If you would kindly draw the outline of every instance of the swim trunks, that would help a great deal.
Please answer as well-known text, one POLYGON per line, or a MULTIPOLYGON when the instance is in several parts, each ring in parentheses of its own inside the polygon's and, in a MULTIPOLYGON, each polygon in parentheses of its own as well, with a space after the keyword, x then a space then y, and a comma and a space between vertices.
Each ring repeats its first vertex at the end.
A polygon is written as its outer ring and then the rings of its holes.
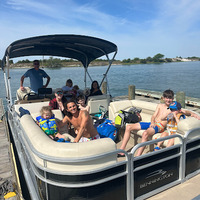
MULTIPOLYGON (((155 129, 155 134, 158 133, 160 133, 164 131, 165 127, 162 123, 160 123, 156 122, 155 124, 154 131, 155 129)), ((151 123, 152 122, 140 122, 140 125, 142 130, 146 130, 150 127, 151 123)))
POLYGON ((98 133, 96 136, 88 138, 84 137, 81 137, 79 141, 80 142, 86 142, 97 139, 100 139, 100 137, 98 133))

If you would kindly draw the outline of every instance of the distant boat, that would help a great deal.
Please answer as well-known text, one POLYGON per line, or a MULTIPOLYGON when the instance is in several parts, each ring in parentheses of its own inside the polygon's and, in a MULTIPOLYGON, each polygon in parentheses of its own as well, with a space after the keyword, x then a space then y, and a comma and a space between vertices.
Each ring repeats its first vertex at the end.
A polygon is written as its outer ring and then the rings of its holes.
MULTIPOLYGON (((90 62, 105 55, 108 59, 109 63, 101 84, 101 86, 109 70, 117 52, 117 46, 111 42, 94 37, 78 35, 48 35, 29 38, 16 41, 9 45, 2 60, 2 67, 4 74, 9 124, 30 195, 32 199, 46 199, 50 200, 71 199, 93 199, 97 200, 108 199, 122 200, 143 199, 151 196, 183 182, 189 178, 200 173, 200 167, 199 163, 200 155, 200 122, 188 117, 179 127, 178 134, 169 136, 165 138, 158 139, 159 134, 156 134, 157 140, 152 140, 145 143, 138 143, 141 136, 141 132, 137 133, 130 142, 131 149, 129 153, 125 151, 117 149, 121 141, 120 133, 116 142, 108 138, 104 138, 83 143, 58 143, 47 137, 35 122, 35 118, 39 113, 41 107, 49 104, 49 98, 54 94, 46 94, 45 92, 41 95, 29 95, 28 99, 22 99, 18 96, 17 100, 13 102, 11 92, 11 81, 9 71, 9 59, 24 56, 37 56, 42 55, 57 56, 76 59, 81 62, 85 70, 84 77, 88 78, 92 81, 92 77, 89 75, 88 68, 90 62), (176 142, 174 146, 157 151, 152 151, 152 146, 157 142, 171 138, 176 138, 176 142), (134 157, 134 154, 141 145, 151 145, 147 153, 138 157, 134 157), (125 153, 125 158, 117 158, 118 153, 125 153), (108 58, 112 53, 112 59, 108 58)), ((114 121, 120 110, 126 110, 133 106, 137 107, 142 109, 142 117, 144 121, 149 120, 157 105, 146 101, 133 100, 119 101, 113 101, 109 95, 105 94, 88 98, 88 103, 91 108, 91 115, 99 112, 99 107, 103 106, 108 112, 109 119, 114 121)), ((56 118, 61 120, 63 117, 60 110, 53 110, 56 118)), ((69 137, 73 142, 73 137, 64 128, 61 133, 69 137)), ((46 90, 47 93, 52 90, 46 90)))

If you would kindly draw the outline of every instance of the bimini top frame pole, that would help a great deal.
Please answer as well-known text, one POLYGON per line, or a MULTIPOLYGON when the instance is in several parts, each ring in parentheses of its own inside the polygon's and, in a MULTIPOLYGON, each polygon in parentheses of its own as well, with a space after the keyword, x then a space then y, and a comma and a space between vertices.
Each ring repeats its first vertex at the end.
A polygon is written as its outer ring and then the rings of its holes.
POLYGON ((4 79, 6 92, 6 100, 8 101, 9 105, 12 105, 12 97, 10 83, 10 76, 9 67, 10 69, 9 64, 9 56, 6 56, 5 58, 5 62, 3 67, 2 67, 4 75, 4 79), (4 68, 5 64, 7 68, 7 75, 6 72, 4 68))
MULTIPOLYGON (((98 47, 92 47, 98 49, 99 51, 103 51, 102 52, 106 57, 108 61, 109 64, 105 74, 104 75, 102 80, 100 84, 100 88, 102 84, 107 75, 108 72, 117 53, 117 47, 116 50, 112 58, 113 59, 110 59, 108 54, 101 49, 96 48, 98 47)), ((85 80, 84 78, 85 84, 85 88, 86 86, 86 72, 87 74, 91 81, 92 81, 92 79, 87 69, 88 67, 88 65, 85 69, 85 80)))
POLYGON ((110 60, 108 55, 106 53, 107 60, 108 58, 109 63, 106 73, 105 73, 103 78, 100 84, 100 88, 102 84, 107 75, 108 72, 112 64, 112 62, 113 62, 115 57, 117 53, 117 50, 114 54, 112 59, 110 60))

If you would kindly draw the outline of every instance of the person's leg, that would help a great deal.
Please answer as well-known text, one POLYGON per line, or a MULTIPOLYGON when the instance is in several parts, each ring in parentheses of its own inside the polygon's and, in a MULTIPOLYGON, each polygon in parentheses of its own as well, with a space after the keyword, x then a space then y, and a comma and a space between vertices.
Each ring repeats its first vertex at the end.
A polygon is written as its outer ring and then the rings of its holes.
MULTIPOLYGON (((161 136, 160 137, 160 138, 165 137, 169 135, 168 132, 162 132, 161 136)), ((162 142, 158 142, 157 147, 159 147, 160 148, 164 141, 160 141, 162 142)), ((156 149, 155 148, 155 150, 156 150, 156 149)))
POLYGON ((167 147, 173 146, 174 144, 174 137, 172 140, 171 138, 168 142, 167 147))
POLYGON ((65 139, 65 136, 59 133, 57 133, 56 136, 57 137, 60 139, 61 138, 65 139))
POLYGON ((130 138, 131 131, 135 130, 139 131, 137 130, 141 130, 141 128, 140 123, 136 123, 134 124, 128 124, 126 127, 124 135, 120 149, 125 150, 127 144, 130 138))
MULTIPOLYGON (((148 137, 154 135, 155 133, 155 129, 153 128, 148 128, 147 130, 143 132, 142 136, 142 140, 141 143, 148 141, 148 137)), ((140 148, 139 148, 136 154, 136 156, 138 156, 142 155, 143 152, 145 148, 145 146, 144 146, 140 148)))

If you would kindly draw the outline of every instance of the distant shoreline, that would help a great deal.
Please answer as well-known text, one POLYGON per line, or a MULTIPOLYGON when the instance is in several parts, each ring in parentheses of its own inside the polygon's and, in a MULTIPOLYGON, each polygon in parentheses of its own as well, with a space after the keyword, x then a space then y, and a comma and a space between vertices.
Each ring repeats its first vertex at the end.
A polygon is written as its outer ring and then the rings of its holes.
MULTIPOLYGON (((41 68, 56 68, 71 67, 69 68, 76 67, 82 67, 81 63, 77 61, 78 62, 68 62, 63 64, 59 66, 46 66, 42 65, 42 62, 40 65, 41 68)), ((135 63, 131 62, 129 63, 125 63, 121 61, 115 61, 111 64, 114 65, 125 65, 125 66, 129 65, 146 64, 155 64, 170 63, 168 62, 162 62, 158 63, 156 62, 140 63, 135 63)), ((10 68, 16 68, 14 69, 21 68, 31 68, 33 67, 32 62, 30 63, 20 63, 10 64, 10 68)), ((108 62, 100 61, 98 62, 94 61, 88 66, 92 67, 99 66, 107 66, 108 64, 108 62)), ((199 60, 187 60, 179 61, 175 60, 177 61, 171 61, 174 62, 194 62, 199 60)))

